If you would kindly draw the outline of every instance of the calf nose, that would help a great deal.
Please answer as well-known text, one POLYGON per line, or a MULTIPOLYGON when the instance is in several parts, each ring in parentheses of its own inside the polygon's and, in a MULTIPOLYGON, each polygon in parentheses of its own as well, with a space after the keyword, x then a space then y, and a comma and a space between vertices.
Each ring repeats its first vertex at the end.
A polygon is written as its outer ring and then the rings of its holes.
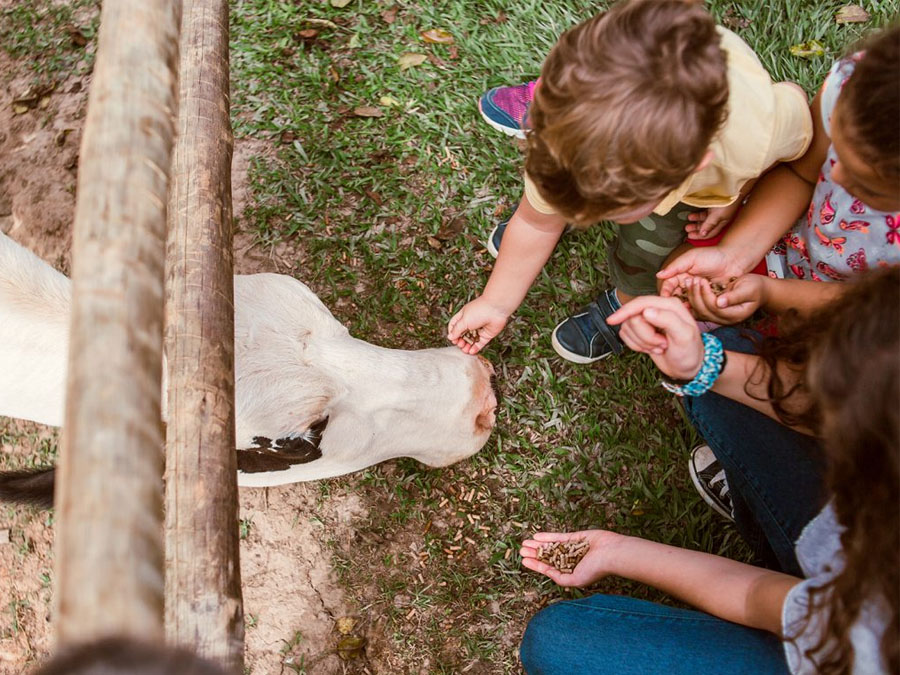
POLYGON ((476 427, 478 431, 490 431, 494 426, 496 422, 496 410, 499 400, 499 392, 494 368, 490 362, 485 358, 479 355, 478 359, 485 368, 488 378, 487 386, 480 388, 481 392, 482 402, 478 415, 476 417, 476 427))

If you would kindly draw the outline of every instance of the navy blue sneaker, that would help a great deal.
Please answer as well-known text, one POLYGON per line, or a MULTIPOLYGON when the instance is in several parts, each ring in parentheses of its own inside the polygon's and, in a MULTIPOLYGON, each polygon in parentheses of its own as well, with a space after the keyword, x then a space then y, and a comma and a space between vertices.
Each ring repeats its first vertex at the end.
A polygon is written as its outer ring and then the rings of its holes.
POLYGON ((579 364, 589 364, 613 354, 620 354, 625 346, 618 337, 619 327, 607 324, 605 319, 621 307, 613 289, 608 289, 581 311, 558 324, 553 331, 551 339, 554 350, 563 358, 579 364))
POLYGON ((492 127, 508 135, 523 139, 525 138, 526 120, 528 107, 533 97, 537 81, 532 81, 519 85, 493 88, 481 96, 478 102, 479 110, 487 123, 492 127))
MULTIPOLYGON (((497 258, 504 233, 510 219, 509 217, 507 219, 498 224, 491 232, 485 244, 486 248, 492 257, 497 258)), ((570 231, 571 227, 568 223, 563 230, 563 234, 564 234, 570 231)))

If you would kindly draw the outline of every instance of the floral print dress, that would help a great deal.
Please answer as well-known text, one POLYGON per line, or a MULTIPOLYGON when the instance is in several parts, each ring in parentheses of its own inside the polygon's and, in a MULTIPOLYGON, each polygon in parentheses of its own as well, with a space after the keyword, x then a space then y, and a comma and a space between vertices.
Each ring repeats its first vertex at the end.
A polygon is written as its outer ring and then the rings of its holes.
MULTIPOLYGON (((776 278, 801 279, 819 281, 841 281, 872 267, 900 264, 900 214, 876 211, 851 195, 832 179, 831 171, 837 160, 833 145, 827 151, 808 211, 774 247, 766 257, 769 275, 776 278)), ((831 117, 842 87, 849 78, 862 52, 835 64, 826 80, 821 99, 821 111, 824 128, 830 137, 831 117)))

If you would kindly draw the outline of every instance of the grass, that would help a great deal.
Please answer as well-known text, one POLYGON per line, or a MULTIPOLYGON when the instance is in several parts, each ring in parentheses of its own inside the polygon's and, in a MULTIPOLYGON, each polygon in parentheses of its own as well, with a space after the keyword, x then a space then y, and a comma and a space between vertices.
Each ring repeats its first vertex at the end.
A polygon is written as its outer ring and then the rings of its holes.
POLYGON ((13 58, 27 64, 35 84, 51 86, 63 80, 75 70, 89 70, 93 61, 93 44, 99 24, 99 0, 72 0, 68 2, 39 2, 35 0, 11 2, 8 7, 0 8, 0 46, 13 58))
MULTIPOLYGON (((522 154, 517 145, 482 123, 473 104, 488 87, 533 79, 557 34, 598 9, 594 2, 366 2, 355 0, 342 10, 323 2, 274 3, 264 0, 238 0, 232 16, 233 118, 237 136, 270 141, 275 150, 252 161, 252 201, 239 225, 267 245, 287 242, 301 259, 299 275, 358 337, 390 346, 412 348, 442 344, 447 319, 484 286, 493 262, 479 242, 520 197, 522 154), (456 39, 453 46, 424 43, 419 32, 431 28, 447 29, 456 39), (402 70, 399 59, 406 53, 426 55, 423 64, 402 70), (362 106, 380 108, 381 117, 358 117, 352 111, 362 106)), ((518 672, 515 650, 527 617, 550 600, 578 594, 521 571, 516 553, 521 538, 537 529, 604 527, 746 560, 747 551, 733 529, 715 516, 695 495, 685 471, 688 450, 698 440, 664 391, 648 359, 632 354, 585 368, 562 361, 552 352, 548 337, 553 325, 606 284, 605 249, 612 232, 602 227, 565 237, 508 328, 485 352, 501 374, 504 403, 497 432, 479 456, 445 470, 428 470, 413 461, 402 461, 322 484, 323 496, 339 486, 366 496, 369 517, 355 526, 367 535, 353 551, 334 546, 335 570, 362 607, 388 616, 387 645, 395 668, 427 667, 430 672, 518 672)), ((862 2, 873 18, 867 25, 836 25, 833 14, 844 3, 794 0, 773 3, 717 1, 707 3, 719 21, 734 28, 755 49, 774 79, 792 79, 814 94, 834 59, 865 32, 897 15, 898 2, 862 2), (806 60, 789 55, 789 46, 813 39, 825 45, 826 56, 806 60)), ((660 594, 620 580, 607 580, 599 588, 661 600, 660 594)))

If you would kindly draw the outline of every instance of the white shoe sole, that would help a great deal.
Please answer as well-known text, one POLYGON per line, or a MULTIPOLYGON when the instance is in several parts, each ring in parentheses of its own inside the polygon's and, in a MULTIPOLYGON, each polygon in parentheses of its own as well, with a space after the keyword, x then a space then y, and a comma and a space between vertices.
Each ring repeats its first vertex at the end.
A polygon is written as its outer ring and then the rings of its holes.
POLYGON ((608 352, 599 357, 593 358, 587 357, 573 352, 565 348, 557 339, 557 332, 559 325, 554 328, 551 338, 551 342, 554 349, 558 355, 567 360, 578 364, 585 365, 593 363, 604 359, 611 355, 612 352, 608 352))
POLYGON ((523 140, 525 139, 525 132, 520 129, 514 129, 499 124, 488 117, 483 111, 480 99, 478 100, 478 108, 484 120, 493 128, 508 136, 514 137, 523 140))
POLYGON ((498 249, 494 245, 493 240, 499 226, 495 226, 491 231, 485 244, 485 248, 494 259, 498 258, 499 253, 498 249))

